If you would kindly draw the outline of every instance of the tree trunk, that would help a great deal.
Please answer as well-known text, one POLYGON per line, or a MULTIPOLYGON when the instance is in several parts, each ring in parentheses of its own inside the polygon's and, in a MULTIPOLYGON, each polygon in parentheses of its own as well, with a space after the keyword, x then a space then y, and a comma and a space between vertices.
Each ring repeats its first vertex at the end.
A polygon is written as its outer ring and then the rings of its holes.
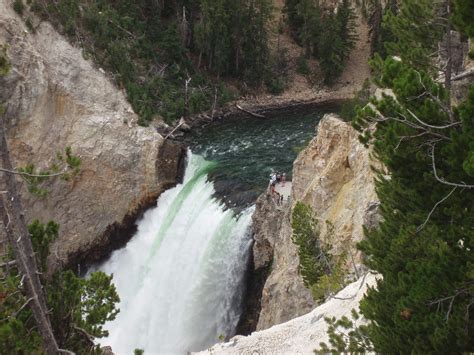
MULTIPOLYGON (((12 248, 19 271, 23 277, 25 297, 30 300, 29 304, 41 335, 43 339, 44 347, 48 354, 58 354, 58 346, 52 330, 51 324, 49 319, 43 289, 39 277, 39 271, 37 266, 35 254, 33 250, 32 243, 28 231, 14 175, 6 172, 0 172, 3 176, 0 180, 0 190, 5 192, 1 194, 0 203, 0 213, 7 238, 12 248)), ((0 118, 0 163, 3 169, 13 170, 7 145, 4 118, 0 118)))
POLYGON ((189 83, 190 83, 192 78, 188 76, 188 77, 189 78, 185 79, 184 96, 184 119, 186 120, 188 119, 190 115, 189 108, 189 83))
MULTIPOLYGON (((445 72, 445 87, 448 92, 449 96, 451 91, 451 81, 453 61, 452 58, 452 49, 451 26, 450 13, 451 15, 449 0, 447 0, 445 4, 446 8, 447 29, 446 38, 446 54, 447 60, 445 72)), ((448 100, 449 109, 450 107, 450 100, 448 100)))

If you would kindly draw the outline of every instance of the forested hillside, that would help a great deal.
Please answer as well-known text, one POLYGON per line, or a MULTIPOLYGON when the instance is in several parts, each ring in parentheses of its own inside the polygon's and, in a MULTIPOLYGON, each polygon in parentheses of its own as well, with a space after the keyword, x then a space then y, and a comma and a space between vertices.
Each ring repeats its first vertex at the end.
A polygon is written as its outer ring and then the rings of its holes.
POLYGON ((288 72, 293 66, 286 47, 270 44, 269 38, 287 31, 291 32, 294 41, 303 47, 297 63, 299 73, 308 76, 321 76, 325 83, 332 84, 341 73, 354 45, 354 5, 347 0, 343 1, 338 12, 334 12, 334 4, 319 6, 319 2, 309 1, 287 1, 281 13, 271 0, 250 0, 234 2, 229 0, 169 1, 84 1, 80 0, 34 1, 14 0, 14 8, 24 19, 33 32, 38 24, 35 15, 54 24, 76 45, 84 48, 84 56, 92 59, 111 74, 117 85, 125 89, 133 108, 141 117, 141 124, 145 124, 160 116, 170 123, 179 118, 220 106, 240 93, 268 91, 275 94, 281 93, 288 84, 288 72), (315 74, 305 62, 313 56, 322 64, 315 74), (277 24, 272 20, 282 17, 277 24))

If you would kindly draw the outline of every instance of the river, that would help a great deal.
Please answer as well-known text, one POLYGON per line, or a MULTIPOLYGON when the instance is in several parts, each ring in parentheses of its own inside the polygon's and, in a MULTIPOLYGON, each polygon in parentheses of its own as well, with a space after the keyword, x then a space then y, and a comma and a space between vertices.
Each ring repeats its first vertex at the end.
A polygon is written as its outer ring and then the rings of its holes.
POLYGON ((253 118, 228 121, 193 132, 183 183, 163 193, 158 200, 156 207, 149 209, 137 223, 138 231, 123 249, 117 250, 104 262, 91 268, 114 275, 114 281, 121 299, 119 306, 120 312, 115 320, 106 324, 110 337, 100 340, 101 345, 110 345, 116 354, 131 354, 135 348, 144 349, 146 354, 167 353, 178 354, 205 349, 215 343, 234 335, 241 311, 245 289, 244 277, 252 243, 250 228, 255 199, 266 188, 269 174, 275 170, 285 172, 291 179, 291 167, 297 153, 314 134, 316 124, 328 108, 306 115, 288 116, 262 120, 253 118))

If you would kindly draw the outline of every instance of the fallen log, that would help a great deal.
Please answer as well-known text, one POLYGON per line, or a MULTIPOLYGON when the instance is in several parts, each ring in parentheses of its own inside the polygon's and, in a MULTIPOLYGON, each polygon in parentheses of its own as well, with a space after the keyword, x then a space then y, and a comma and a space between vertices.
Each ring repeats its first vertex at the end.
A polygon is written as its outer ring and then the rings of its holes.
POLYGON ((236 107, 240 110, 246 113, 251 115, 252 116, 259 118, 265 118, 265 116, 260 114, 255 113, 247 110, 241 107, 240 105, 236 104, 236 107))
POLYGON ((184 124, 184 121, 181 121, 173 130, 164 137, 164 141, 165 140, 173 134, 180 126, 184 124))

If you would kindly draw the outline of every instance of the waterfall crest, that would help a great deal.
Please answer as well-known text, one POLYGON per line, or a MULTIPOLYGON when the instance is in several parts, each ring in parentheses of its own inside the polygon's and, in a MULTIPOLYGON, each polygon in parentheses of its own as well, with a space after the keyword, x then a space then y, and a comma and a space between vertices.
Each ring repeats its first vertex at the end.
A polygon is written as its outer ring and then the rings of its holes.
POLYGON ((95 269, 114 275, 114 281, 121 299, 119 306, 120 312, 115 320, 104 327, 109 331, 109 338, 100 341, 102 345, 110 345, 115 353, 132 353, 135 348, 145 349, 145 353, 182 353, 201 350, 219 341, 219 337, 232 335, 239 319, 243 287, 243 281, 251 240, 249 229, 253 207, 246 210, 237 216, 230 210, 224 210, 223 206, 213 197, 214 189, 212 182, 207 181, 207 173, 214 165, 189 152, 187 166, 183 183, 167 191, 160 196, 156 207, 147 211, 138 223, 138 231, 125 248, 115 251, 107 261, 95 269))

